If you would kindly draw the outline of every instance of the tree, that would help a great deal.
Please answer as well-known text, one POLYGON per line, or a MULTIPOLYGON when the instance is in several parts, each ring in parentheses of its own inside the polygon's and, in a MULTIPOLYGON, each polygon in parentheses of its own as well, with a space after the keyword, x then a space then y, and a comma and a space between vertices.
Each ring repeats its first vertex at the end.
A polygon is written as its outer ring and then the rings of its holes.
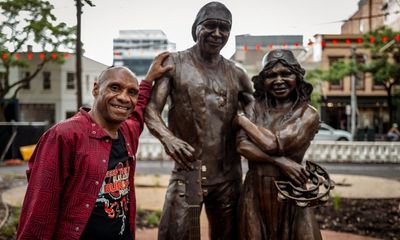
POLYGON ((322 79, 331 82, 337 82, 344 78, 343 77, 355 74, 362 72, 371 74, 375 85, 383 85, 387 93, 387 102, 389 110, 390 123, 393 123, 393 111, 394 107, 393 98, 393 88, 400 83, 400 33, 392 31, 389 27, 384 26, 376 30, 363 35, 363 47, 369 49, 372 57, 367 63, 358 63, 351 59, 339 60, 335 62, 325 71, 320 71, 318 76, 322 79))
POLYGON ((364 71, 371 73, 375 84, 383 85, 387 93, 387 101, 389 110, 390 122, 392 124, 394 120, 393 113, 394 107, 393 94, 393 90, 400 82, 400 32, 396 32, 388 27, 384 26, 372 32, 368 33, 363 36, 365 42, 364 46, 369 48, 371 51, 372 58, 370 62, 365 65, 364 71))
MULTIPOLYGON (((15 81, 11 81, 10 76, 10 69, 13 67, 29 67, 29 62, 18 57, 22 49, 26 49, 27 45, 34 43, 40 48, 40 51, 46 52, 57 53, 60 46, 71 50, 74 46, 75 27, 68 27, 64 22, 58 23, 56 17, 52 14, 53 6, 48 1, 42 0, 2 0, 0 4, 0 66, 5 70, 0 77, 0 102, 5 102, 4 100, 8 95, 12 98, 16 98, 17 94, 24 86, 28 85, 33 78, 38 75, 45 65, 50 62, 63 63, 63 59, 51 54, 45 54, 45 56, 38 65, 34 66, 34 70, 29 76, 25 76, 15 81)), ((0 121, 4 121, 4 114, 5 103, 0 106, 0 121)))

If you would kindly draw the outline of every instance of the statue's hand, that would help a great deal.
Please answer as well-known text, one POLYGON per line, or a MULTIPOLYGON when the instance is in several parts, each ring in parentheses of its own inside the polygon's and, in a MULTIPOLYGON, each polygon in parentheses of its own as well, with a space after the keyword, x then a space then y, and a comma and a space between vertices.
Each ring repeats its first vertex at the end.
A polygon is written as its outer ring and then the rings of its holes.
POLYGON ((168 138, 163 141, 162 141, 165 149, 168 155, 170 155, 182 168, 186 170, 192 170, 192 167, 191 162, 195 161, 194 154, 195 149, 187 143, 184 141, 176 137, 168 137, 168 138))
POLYGON ((300 186, 306 183, 308 178, 309 174, 304 167, 300 164, 285 157, 280 157, 276 159, 276 162, 280 169, 282 173, 288 177, 295 185, 300 186))

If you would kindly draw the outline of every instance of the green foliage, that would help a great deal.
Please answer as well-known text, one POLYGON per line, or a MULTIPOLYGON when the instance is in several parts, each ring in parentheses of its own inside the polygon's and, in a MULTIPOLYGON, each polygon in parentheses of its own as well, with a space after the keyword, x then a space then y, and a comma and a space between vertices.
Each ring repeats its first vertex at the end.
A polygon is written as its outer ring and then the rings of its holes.
POLYGON ((75 28, 69 27, 64 22, 58 23, 56 18, 52 11, 54 7, 49 1, 43 0, 1 0, 0 4, 0 64, 5 70, 5 75, 3 81, 0 81, 0 100, 4 98, 9 92, 15 97, 18 91, 27 84, 39 73, 46 63, 51 62, 63 63, 62 59, 58 58, 55 59, 51 58, 51 54, 46 54, 46 57, 36 66, 30 77, 17 80, 16 82, 10 82, 9 73, 11 67, 29 67, 29 62, 19 59, 16 54, 26 49, 27 45, 36 44, 40 49, 40 51, 57 53, 60 47, 67 49, 73 49, 75 41, 75 28), (7 57, 3 57, 3 54, 7 54, 7 57))
POLYGON ((21 207, 11 207, 10 210, 10 215, 8 220, 4 226, 0 229, 0 236, 10 238, 14 237, 16 234, 17 226, 19 222, 20 213, 21 211, 21 207))
POLYGON ((337 193, 336 192, 333 196, 332 201, 333 203, 333 207, 335 211, 339 211, 341 206, 341 196, 337 193))
POLYGON ((156 211, 149 213, 146 217, 146 222, 149 227, 154 227, 158 226, 160 221, 161 215, 161 211, 156 211))
MULTIPOLYGON (((372 57, 367 63, 356 63, 352 60, 339 60, 333 63, 328 70, 321 72, 319 76, 324 80, 334 83, 338 83, 343 77, 362 72, 367 73, 371 73, 375 85, 384 85, 387 95, 388 109, 394 109, 392 98, 392 90, 400 81, 400 32, 396 32, 386 26, 384 26, 374 31, 363 35, 363 47, 370 50, 372 57)), ((393 122, 393 114, 390 110, 390 122, 393 122)))
POLYGON ((313 84, 312 85, 314 89, 311 95, 311 99, 310 104, 316 108, 318 109, 320 108, 321 92, 321 75, 322 71, 319 69, 315 69, 313 70, 307 71, 305 76, 305 80, 311 84, 313 84))
POLYGON ((396 32, 385 26, 363 36, 365 42, 364 46, 370 49, 372 54, 372 58, 369 64, 366 65, 366 71, 371 73, 375 82, 375 83, 384 85, 387 89, 388 92, 393 86, 398 84, 400 80, 400 49, 399 40, 395 40, 400 37, 400 32, 396 32), (370 38, 375 40, 371 43, 370 38))

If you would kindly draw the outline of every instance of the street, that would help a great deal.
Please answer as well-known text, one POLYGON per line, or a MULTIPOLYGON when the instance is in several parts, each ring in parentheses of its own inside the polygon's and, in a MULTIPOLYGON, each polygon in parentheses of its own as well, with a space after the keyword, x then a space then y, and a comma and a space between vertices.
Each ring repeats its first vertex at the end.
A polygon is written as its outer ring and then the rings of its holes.
MULTIPOLYGON (((383 164, 365 163, 366 164, 358 163, 320 163, 329 173, 334 174, 349 174, 369 176, 376 177, 380 177, 400 180, 400 164, 390 163, 383 164)), ((170 174, 173 167, 173 163, 170 159, 166 161, 138 161, 136 167, 136 174, 157 174, 161 175, 170 174)), ((3 175, 16 173, 17 174, 23 174, 27 168, 27 164, 20 166, 0 166, 0 176, 3 175)), ((243 172, 246 173, 248 169, 247 167, 247 163, 243 162, 243 172)))

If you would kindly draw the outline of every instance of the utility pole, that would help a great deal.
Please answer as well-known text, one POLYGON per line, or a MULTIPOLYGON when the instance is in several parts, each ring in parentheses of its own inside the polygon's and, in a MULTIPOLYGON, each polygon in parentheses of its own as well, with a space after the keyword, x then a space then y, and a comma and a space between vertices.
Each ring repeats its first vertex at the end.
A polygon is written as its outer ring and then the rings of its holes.
MULTIPOLYGON (((356 77, 354 71, 351 76, 351 133, 353 137, 353 141, 355 139, 356 131, 356 123, 357 105, 356 86, 356 77)), ((354 62, 355 64, 356 60, 356 49, 353 45, 352 48, 352 59, 354 62)))
POLYGON ((368 31, 371 32, 372 32, 372 10, 373 0, 369 0, 368 3, 369 1, 369 16, 368 14, 369 22, 369 27, 368 31))
MULTIPOLYGON (((77 29, 76 50, 76 68, 77 88, 77 109, 79 112, 79 109, 82 105, 82 52, 81 31, 81 21, 82 9, 83 3, 82 5, 82 0, 74 0, 76 1, 76 5, 77 11, 76 10, 77 22, 77 29)), ((92 7, 95 6, 91 1, 92 0, 84 0, 88 5, 92 7)))
POLYGON ((77 29, 76 50, 76 68, 77 88, 77 109, 79 112, 79 109, 82 105, 82 53, 81 32, 81 20, 82 8, 82 4, 81 0, 76 0, 76 6, 77 10, 76 14, 77 18, 77 29))

